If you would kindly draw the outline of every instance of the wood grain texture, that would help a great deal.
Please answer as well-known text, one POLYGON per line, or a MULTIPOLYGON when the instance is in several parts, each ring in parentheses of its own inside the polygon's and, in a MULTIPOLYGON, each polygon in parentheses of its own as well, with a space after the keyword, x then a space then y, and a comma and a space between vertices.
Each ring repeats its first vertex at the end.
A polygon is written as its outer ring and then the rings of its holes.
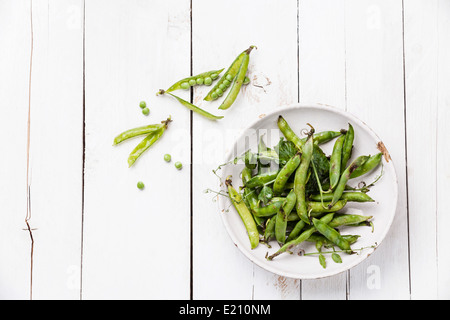
POLYGON ((190 115, 188 110, 169 97, 155 95, 158 89, 170 86, 172 82, 190 73, 189 1, 87 1, 86 5, 85 48, 86 104, 86 140, 85 193, 83 247, 83 268, 82 289, 83 299, 165 299, 188 299, 190 292, 190 171, 189 165, 190 149, 183 153, 179 146, 190 146, 190 115), (128 129, 165 120, 170 114, 173 120, 163 137, 155 144, 129 169, 127 162, 128 154, 142 139, 132 139, 112 147, 114 136, 128 129), (139 106, 141 100, 145 100, 150 110, 150 115, 144 117, 139 106), (180 171, 175 169, 173 162, 180 160, 186 166, 180 171), (167 163, 163 159, 165 153, 172 154, 173 163, 167 163), (144 181, 145 189, 141 191, 136 186, 138 181, 144 181))
POLYGON ((34 228, 33 285, 33 299, 80 299, 82 198, 83 152, 83 0, 63 1, 33 1, 33 66, 31 82, 32 86, 30 132, 31 138, 29 156, 29 176, 31 224, 34 228))
POLYGON ((3 261, 0 265, 0 299, 29 299, 31 291, 31 240, 28 232, 23 230, 26 226, 28 190, 27 164, 28 154, 28 112, 29 108, 32 43, 31 38, 31 8, 29 2, 21 1, 0 1, 0 74, 0 109, 2 113, 0 120, 0 132, 4 138, 2 145, 2 155, 0 159, 0 254, 3 261))

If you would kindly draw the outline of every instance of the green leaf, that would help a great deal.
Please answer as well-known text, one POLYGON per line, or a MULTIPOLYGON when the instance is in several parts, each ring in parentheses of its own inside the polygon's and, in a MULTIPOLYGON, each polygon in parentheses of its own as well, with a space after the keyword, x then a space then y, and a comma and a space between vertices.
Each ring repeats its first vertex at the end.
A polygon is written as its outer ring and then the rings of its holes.
POLYGON ((324 255, 323 254, 319 254, 319 261, 321 266, 325 269, 326 267, 326 260, 324 255))
POLYGON ((337 263, 342 263, 342 260, 339 254, 335 253, 333 253, 332 256, 333 261, 337 263))
MULTIPOLYGON (((323 151, 318 145, 314 145, 313 152, 313 156, 311 161, 313 162, 318 174, 319 179, 322 185, 329 179, 329 171, 330 167, 329 160, 323 151)), ((311 167, 311 177, 308 181, 306 187, 306 194, 318 193, 319 189, 317 184, 317 180, 314 177, 314 173, 312 170, 312 164, 311 167)))
POLYGON ((278 153, 280 164, 280 166, 285 164, 288 161, 297 153, 297 149, 294 144, 294 143, 290 141, 284 140, 284 138, 280 138, 278 145, 274 147, 275 151, 278 153))
POLYGON ((261 190, 258 196, 258 200, 262 201, 265 205, 273 198, 273 189, 268 186, 264 186, 261 190))

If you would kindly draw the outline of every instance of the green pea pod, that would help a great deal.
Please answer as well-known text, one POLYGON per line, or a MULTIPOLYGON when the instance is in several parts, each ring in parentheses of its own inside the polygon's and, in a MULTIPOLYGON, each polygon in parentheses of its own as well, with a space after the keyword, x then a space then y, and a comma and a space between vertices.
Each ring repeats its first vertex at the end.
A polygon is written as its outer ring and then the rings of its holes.
POLYGON ((350 178, 351 179, 361 176, 369 172, 378 166, 381 162, 383 154, 379 153, 375 155, 370 157, 369 158, 363 165, 357 168, 351 173, 350 178))
POLYGON ((282 206, 284 202, 282 201, 270 201, 267 206, 263 207, 256 208, 254 211, 255 216, 260 217, 269 217, 274 215, 279 211, 282 206))
MULTIPOLYGON (((262 226, 264 221, 262 218, 256 217, 254 214, 254 210, 259 207, 258 206, 258 198, 257 194, 255 190, 245 187, 243 189, 244 198, 248 204, 250 210, 257 224, 258 225, 262 226)), ((252 177, 252 170, 246 167, 245 167, 242 172, 241 177, 242 175, 242 180, 244 184, 252 177)))
POLYGON ((297 199, 296 206, 296 210, 301 220, 310 225, 308 214, 306 199, 306 185, 310 163, 312 158, 314 144, 313 137, 314 129, 311 129, 308 139, 304 145, 300 164, 298 168, 295 173, 294 184, 294 189, 297 199))
POLYGON ((273 186, 273 190, 275 194, 281 194, 284 190, 286 184, 290 176, 293 174, 300 164, 301 160, 301 155, 302 154, 298 153, 296 155, 289 160, 286 164, 279 172, 276 178, 273 186))
POLYGON ((259 243, 259 233, 255 222, 252 215, 245 204, 241 196, 232 185, 232 180, 228 177, 225 182, 228 189, 228 193, 230 197, 232 203, 242 220, 247 231, 248 235, 250 241, 251 249, 253 249, 257 247, 259 243))
POLYGON ((218 99, 216 92, 223 83, 225 79, 226 80, 230 81, 234 80, 240 68, 243 59, 246 54, 246 51, 255 46, 251 46, 250 48, 246 50, 239 54, 224 74, 218 81, 215 86, 211 89, 205 97, 204 99, 205 101, 209 101, 218 99))
POLYGON ((333 197, 333 199, 329 205, 328 204, 329 207, 334 205, 341 197, 345 189, 347 183, 350 178, 351 173, 359 167, 363 165, 368 159, 370 157, 366 156, 360 156, 354 160, 344 171, 341 176, 339 180, 339 182, 335 189, 333 197))
POLYGON ((146 126, 139 127, 127 130, 121 133, 115 137, 113 145, 116 145, 128 139, 138 136, 151 133, 160 129, 165 125, 162 123, 160 124, 154 124, 146 126))
POLYGON ((167 128, 169 123, 172 121, 169 116, 169 118, 165 121, 163 123, 163 127, 156 131, 154 131, 148 134, 147 137, 142 140, 135 148, 130 154, 128 158, 128 163, 129 167, 131 167, 141 155, 155 143, 164 133, 167 128))
POLYGON ((195 112, 211 120, 216 120, 221 119, 224 117, 222 116, 216 116, 192 104, 173 94, 169 92, 167 92, 161 89, 159 92, 162 94, 166 93, 170 95, 179 101, 182 105, 195 112))
POLYGON ((266 226, 264 234, 264 239, 267 244, 275 234, 276 216, 272 217, 274 218, 269 218, 266 223, 266 226))
POLYGON ((335 228, 341 226, 352 225, 356 225, 362 222, 368 221, 373 217, 371 216, 367 216, 348 214, 336 214, 333 219, 328 225, 333 228, 335 228))
MULTIPOLYGON (((334 131, 322 131, 324 132, 315 133, 314 136, 314 143, 318 145, 320 145, 330 141, 339 136, 343 133, 342 132, 334 131)), ((304 145, 305 141, 306 143, 307 137, 303 138, 302 137, 301 141, 304 145)))
MULTIPOLYGON (((208 77, 211 78, 211 75, 215 74, 218 75, 225 69, 223 67, 222 69, 205 72, 197 75, 185 78, 177 82, 170 87, 166 90, 165 91, 166 93, 180 89, 184 89, 186 90, 190 88, 191 87, 190 80, 193 84, 192 80, 195 81, 195 85, 203 84, 205 82, 203 81, 196 81, 199 79, 203 79, 203 80, 208 77)), ((161 93, 159 92, 158 91, 157 95, 161 93)))
MULTIPOLYGON (((334 243, 330 241, 322 235, 320 234, 314 233, 305 241, 312 242, 320 242, 326 247, 331 247, 335 245, 334 243)), ((358 235, 342 235, 343 238, 351 245, 355 243, 360 236, 358 235)))
POLYGON ((335 244, 342 250, 347 251, 351 251, 351 248, 349 242, 339 234, 339 232, 334 229, 327 224, 322 221, 315 218, 313 218, 312 221, 315 227, 319 233, 320 233, 326 238, 335 244))
POLYGON ((349 122, 348 126, 349 126, 347 131, 345 135, 344 143, 343 144, 342 151, 341 166, 340 165, 341 174, 344 171, 351 156, 353 147, 354 135, 354 131, 353 127, 349 122))
POLYGON ((231 107, 238 95, 242 86, 248 68, 250 53, 254 47, 255 46, 251 46, 245 53, 241 63, 241 65, 235 79, 229 92, 227 96, 219 107, 219 109, 225 110, 231 107))
POLYGON ((334 145, 332 153, 330 159, 330 176, 329 174, 330 182, 330 189, 334 190, 339 181, 339 180, 341 173, 341 164, 342 152, 343 144, 345 139, 345 135, 341 135, 336 141, 334 145))
POLYGON ((286 232, 288 217, 291 212, 295 206, 296 198, 295 192, 293 190, 286 196, 286 201, 282 207, 278 212, 276 217, 275 234, 276 240, 280 243, 285 243, 286 237, 286 232))
MULTIPOLYGON (((311 227, 304 231, 296 238, 284 244, 278 251, 271 255, 266 258, 269 260, 271 260, 282 253, 290 250, 304 241, 305 241, 316 231, 316 227, 315 226, 311 226, 311 227)), ((329 223, 332 219, 334 215, 333 213, 330 213, 320 219, 320 221, 324 223, 325 224, 329 223)))
POLYGON ((287 140, 292 142, 300 152, 302 152, 302 148, 304 144, 302 141, 294 132, 290 127, 286 120, 280 115, 277 120, 277 124, 281 132, 282 132, 284 136, 287 140))
POLYGON ((275 180, 278 174, 279 170, 275 171, 273 171, 260 174, 253 177, 245 183, 245 187, 251 188, 260 187, 261 187, 275 180))
POLYGON ((347 203, 347 200, 340 200, 333 204, 330 208, 329 203, 324 203, 324 205, 320 202, 307 201, 307 209, 311 216, 317 216, 317 214, 327 213, 331 212, 335 212, 340 210, 344 208, 347 203))
MULTIPOLYGON (((343 192, 342 196, 341 196, 340 200, 346 200, 352 202, 374 202, 374 201, 367 193, 361 192, 343 192)), ((310 199, 314 201, 321 201, 321 199, 324 201, 332 201, 334 194, 332 193, 325 193, 327 194, 322 194, 322 199, 320 194, 310 195, 310 199)))
MULTIPOLYGON (((286 242, 289 242, 293 240, 298 237, 300 233, 306 225, 304 221, 300 220, 299 220, 289 234, 286 240, 286 242)), ((299 215, 294 214, 297 216, 297 220, 299 219, 298 216, 299 215)))

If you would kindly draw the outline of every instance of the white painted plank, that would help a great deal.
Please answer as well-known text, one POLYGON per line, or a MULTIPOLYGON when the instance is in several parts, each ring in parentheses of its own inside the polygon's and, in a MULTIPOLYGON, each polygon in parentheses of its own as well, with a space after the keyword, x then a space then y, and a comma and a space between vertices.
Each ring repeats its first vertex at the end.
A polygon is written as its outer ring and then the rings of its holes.
POLYGON ((438 1, 417 1, 413 0, 404 2, 404 9, 405 67, 407 144, 409 207, 409 216, 411 279, 411 299, 435 299, 437 295, 437 262, 436 229, 437 223, 436 210, 436 163, 437 103, 438 73, 439 67, 437 63, 438 53, 438 14, 439 10, 438 1))
MULTIPOLYGON (((299 2, 299 91, 301 104, 320 104, 331 105, 345 110, 346 106, 345 41, 345 22, 344 1, 329 0, 325 1, 308 0, 299 2)), ((342 300, 346 298, 346 272, 331 277, 317 280, 304 280, 301 285, 302 291, 301 298, 307 300, 321 299, 334 300, 342 300)))
POLYGON ((37 229, 33 231, 34 240, 33 273, 33 299, 80 299, 82 196, 83 154, 83 0, 71 0, 69 1, 33 1, 33 66, 31 82, 32 90, 31 102, 30 159, 30 178, 31 226, 37 229))
POLYGON ((228 1, 220 3, 220 11, 215 1, 195 0, 193 4, 193 74, 216 68, 227 68, 238 54, 251 45, 256 45, 257 49, 250 54, 249 76, 253 83, 245 87, 231 108, 223 112, 217 109, 223 99, 210 103, 202 100, 211 87, 196 88, 194 100, 196 104, 216 114, 225 115, 224 119, 214 123, 194 114, 193 131, 193 235, 194 239, 193 278, 193 299, 299 299, 299 282, 292 279, 280 278, 255 266, 235 247, 227 234, 221 219, 217 204, 212 201, 213 194, 204 194, 203 191, 208 188, 218 190, 219 179, 210 172, 224 161, 225 155, 238 133, 260 116, 280 106, 297 102, 297 1, 284 1, 282 6, 273 1, 228 1))
POLYGON ((395 165, 398 178, 399 194, 395 220, 385 240, 369 258, 350 271, 349 299, 409 299, 409 289, 408 240, 406 190, 404 105, 402 29, 402 1, 388 1, 369 0, 365 1, 345 1, 346 39, 346 56, 347 110, 361 119, 377 133, 387 148, 395 165))
POLYGON ((27 172, 27 144, 30 64, 31 50, 31 11, 29 2, 21 1, 0 1, 0 75, 0 108, 2 115, 0 119, 0 133, 4 138, 2 144, 2 156, 0 160, 0 255, 2 259, 0 266, 0 299, 4 300, 13 299, 30 299, 31 269, 31 260, 30 256, 31 242, 28 232, 21 230, 26 227, 25 220, 27 213, 27 192, 28 187, 27 172))
POLYGON ((155 92, 190 73, 189 1, 97 1, 86 1, 85 15, 86 135, 85 197, 82 278, 82 299, 189 299, 190 271, 190 176, 189 162, 190 154, 190 112, 169 97, 156 97, 155 92), (173 121, 163 137, 129 169, 127 163, 128 155, 141 139, 133 139, 115 147, 111 146, 114 138, 121 131, 146 124, 158 123, 170 115, 173 121), (147 117, 142 114, 138 103, 142 100, 146 101, 151 111, 147 117), (180 171, 175 169, 173 163, 179 160, 186 166, 180 171), (172 163, 163 162, 164 153, 172 154, 172 163), (145 190, 138 190, 135 185, 141 180, 145 183, 145 190))
POLYGON ((442 300, 446 300, 450 299, 450 275, 448 271, 450 268, 450 255, 447 243, 447 228, 450 224, 450 217, 446 203, 447 196, 450 189, 450 169, 448 159, 450 159, 450 148, 448 148, 450 137, 450 128, 447 123, 450 118, 450 97, 448 89, 450 86, 450 43, 448 35, 450 30, 450 1, 440 0, 438 3, 438 55, 437 60, 439 68, 438 70, 437 124, 437 153, 436 157, 437 161, 436 167, 437 177, 436 187, 437 197, 437 251, 438 257, 437 264, 438 272, 437 276, 438 282, 438 293, 437 297, 442 300))

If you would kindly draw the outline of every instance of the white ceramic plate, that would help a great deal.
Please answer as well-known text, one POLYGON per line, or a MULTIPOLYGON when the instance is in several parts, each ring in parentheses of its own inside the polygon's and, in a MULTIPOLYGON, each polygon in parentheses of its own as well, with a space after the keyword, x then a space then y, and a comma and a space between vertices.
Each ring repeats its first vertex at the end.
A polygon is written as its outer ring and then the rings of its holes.
MULTIPOLYGON (((390 228, 395 214, 397 202, 397 178, 392 160, 387 161, 383 156, 383 165, 370 173, 355 179, 351 179, 348 184, 356 187, 361 180, 368 184, 372 182, 383 172, 381 179, 370 190, 369 195, 376 201, 371 203, 361 203, 349 202, 341 212, 373 216, 374 231, 369 227, 340 227, 341 234, 357 234, 361 236, 356 243, 352 245, 352 249, 370 247, 351 255, 341 252, 342 263, 335 263, 332 259, 330 254, 325 254, 327 265, 325 269, 320 265, 317 255, 305 256, 284 253, 276 257, 271 261, 266 260, 266 254, 272 254, 280 248, 275 240, 270 243, 272 248, 260 243, 258 247, 251 250, 247 233, 239 216, 228 197, 219 197, 219 209, 226 229, 235 245, 246 257, 259 266, 276 274, 295 279, 316 279, 338 274, 353 267, 365 259, 376 249, 370 246, 379 246, 390 228)), ((348 122, 353 125, 355 133, 354 147, 350 161, 360 155, 373 155, 379 152, 378 143, 382 141, 367 125, 349 113, 332 107, 318 106, 306 106, 295 105, 284 108, 280 108, 255 122, 243 132, 236 141, 227 157, 226 161, 232 160, 236 155, 240 155, 249 148, 256 152, 259 135, 264 135, 267 146, 272 147, 277 144, 282 134, 277 127, 277 119, 280 114, 286 119, 292 129, 300 136, 303 129, 309 129, 307 123, 311 124, 317 132, 328 130, 333 130, 337 131, 348 128, 348 122)), ((243 168, 243 164, 225 166, 222 170, 222 182, 227 176, 232 175, 233 184, 236 189, 243 184, 239 175, 243 168)), ((305 242, 299 246, 306 252, 317 252, 313 243, 305 242)), ((320 146, 326 154, 330 156, 335 139, 320 146)))

